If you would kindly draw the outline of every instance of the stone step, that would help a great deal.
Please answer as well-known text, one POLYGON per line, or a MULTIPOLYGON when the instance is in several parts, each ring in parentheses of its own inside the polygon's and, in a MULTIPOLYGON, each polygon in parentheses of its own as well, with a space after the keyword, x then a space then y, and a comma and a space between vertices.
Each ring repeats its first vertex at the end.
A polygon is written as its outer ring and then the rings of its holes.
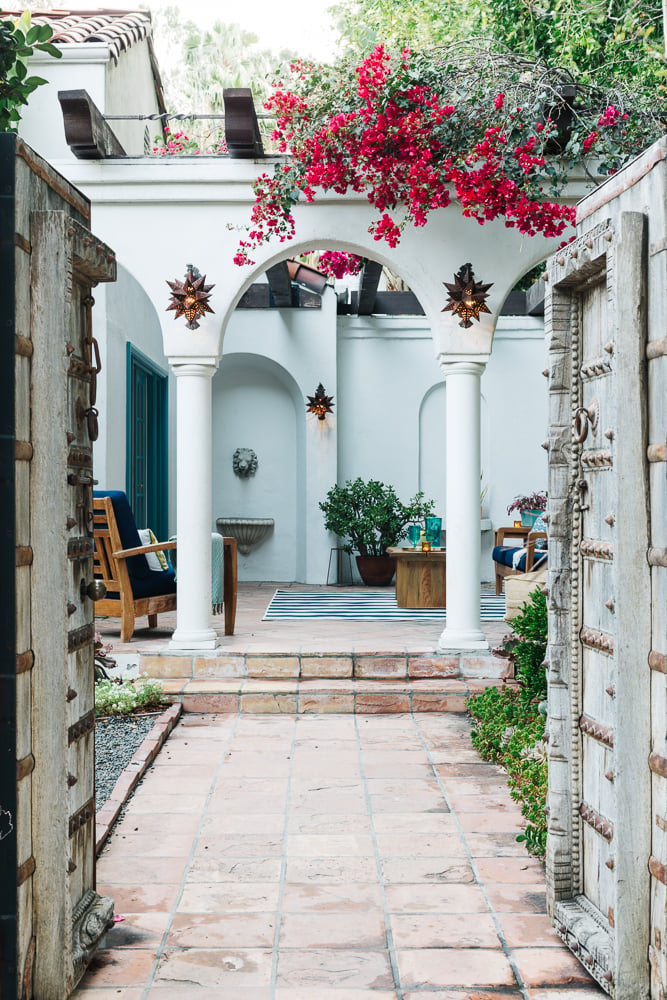
MULTIPOLYGON (((195 681, 233 679, 309 680, 380 680, 403 681, 457 679, 503 679, 512 675, 508 662, 489 653, 480 654, 454 653, 443 654, 396 652, 360 653, 349 652, 320 654, 316 653, 254 652, 227 654, 139 654, 138 669, 140 673, 159 678, 184 678, 195 681)), ((123 653, 118 656, 118 660, 137 659, 136 655, 123 653)))
POLYGON ((445 678, 408 680, 316 679, 228 678, 200 680, 183 677, 163 678, 164 693, 172 702, 181 704, 184 712, 234 714, 319 714, 332 713, 385 714, 419 712, 465 712, 468 698, 489 686, 501 686, 506 682, 499 679, 466 680, 445 678))

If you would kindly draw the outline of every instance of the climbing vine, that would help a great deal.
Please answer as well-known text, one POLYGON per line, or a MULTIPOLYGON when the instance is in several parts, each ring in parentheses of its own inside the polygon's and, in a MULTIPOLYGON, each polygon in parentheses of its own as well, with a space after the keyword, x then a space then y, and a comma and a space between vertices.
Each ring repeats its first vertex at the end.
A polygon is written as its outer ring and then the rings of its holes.
POLYGON ((363 193, 378 214, 369 229, 375 239, 396 246, 406 225, 423 226, 429 214, 457 200, 464 214, 481 224, 498 218, 525 235, 560 236, 574 221, 573 209, 557 202, 570 166, 584 157, 597 157, 596 169, 604 174, 617 168, 625 156, 646 144, 663 126, 625 107, 622 94, 608 95, 590 88, 575 88, 569 75, 527 61, 486 50, 473 54, 457 50, 391 53, 380 44, 358 65, 319 66, 302 62, 292 64, 290 83, 278 81, 265 107, 278 118, 273 137, 288 158, 257 178, 251 224, 234 258, 237 264, 251 263, 250 252, 270 240, 289 241, 295 234, 293 207, 300 198, 313 201, 319 189, 363 193))
POLYGON ((61 58, 62 52, 48 41, 52 36, 52 28, 47 25, 31 25, 30 11, 25 11, 15 20, 0 20, 0 132, 15 132, 21 117, 21 107, 27 105, 30 94, 38 87, 48 82, 41 77, 28 75, 27 63, 29 58, 36 51, 43 51, 56 58, 61 58))

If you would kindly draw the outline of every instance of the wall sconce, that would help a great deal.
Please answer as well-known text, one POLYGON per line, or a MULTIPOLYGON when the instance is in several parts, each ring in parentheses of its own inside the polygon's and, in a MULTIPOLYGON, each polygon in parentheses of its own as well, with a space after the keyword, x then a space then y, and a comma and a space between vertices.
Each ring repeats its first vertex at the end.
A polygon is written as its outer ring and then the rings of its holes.
POLYGON ((194 331, 200 327, 196 317, 215 312, 209 305, 210 291, 215 286, 206 284, 206 276, 200 274, 199 270, 191 264, 187 264, 184 282, 176 280, 166 282, 172 290, 171 301, 166 311, 175 310, 175 320, 184 315, 187 321, 186 328, 194 331))
POLYGON ((449 293, 447 303, 442 311, 452 311, 454 315, 461 317, 460 326, 469 329, 472 325, 471 319, 479 321, 481 313, 491 313, 484 301, 488 296, 488 290, 494 283, 483 284, 474 280, 474 275, 471 263, 465 263, 454 276, 454 284, 443 282, 449 293))
POLYGON ((321 382, 317 388, 315 394, 307 397, 307 412, 316 414, 319 420, 323 421, 328 413, 333 413, 333 397, 326 394, 321 382))

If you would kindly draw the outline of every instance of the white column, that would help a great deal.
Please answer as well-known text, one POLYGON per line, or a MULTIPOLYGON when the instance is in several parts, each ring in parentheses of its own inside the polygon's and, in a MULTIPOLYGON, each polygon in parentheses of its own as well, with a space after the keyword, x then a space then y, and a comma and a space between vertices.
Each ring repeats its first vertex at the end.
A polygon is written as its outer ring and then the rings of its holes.
POLYGON ((177 394, 177 626, 170 644, 172 649, 212 649, 216 647, 216 631, 210 626, 211 608, 212 441, 212 377, 216 369, 215 362, 206 363, 174 364, 173 368, 176 378, 177 394))
POLYGON ((446 533, 447 557, 446 580, 447 602, 447 623, 438 643, 441 650, 480 650, 489 649, 480 622, 480 576, 481 548, 480 517, 480 380, 486 364, 476 361, 441 362, 446 381, 446 533))

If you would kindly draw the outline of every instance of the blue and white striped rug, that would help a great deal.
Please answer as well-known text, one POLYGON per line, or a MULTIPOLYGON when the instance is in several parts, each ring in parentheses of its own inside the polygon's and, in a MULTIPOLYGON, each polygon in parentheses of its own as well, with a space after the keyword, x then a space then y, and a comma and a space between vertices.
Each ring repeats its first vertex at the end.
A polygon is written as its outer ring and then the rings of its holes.
MULTIPOLYGON (((390 590, 385 593, 360 588, 358 592, 303 592, 277 589, 269 604, 263 620, 326 619, 360 621, 383 621, 404 620, 409 621, 446 620, 446 609, 431 608, 421 609, 407 609, 397 607, 394 590, 390 590)), ((505 614, 505 597, 484 594, 480 596, 482 621, 502 621, 505 614)))

